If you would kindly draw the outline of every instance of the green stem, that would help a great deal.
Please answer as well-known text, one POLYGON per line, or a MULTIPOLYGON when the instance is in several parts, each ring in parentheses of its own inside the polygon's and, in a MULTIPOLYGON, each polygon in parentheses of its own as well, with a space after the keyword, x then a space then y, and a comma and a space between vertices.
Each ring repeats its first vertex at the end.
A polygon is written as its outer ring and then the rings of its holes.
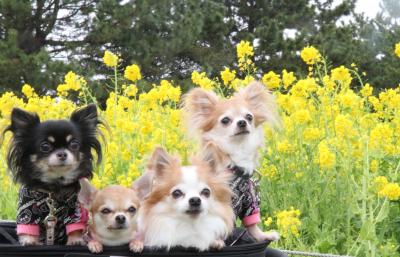
MULTIPOLYGON (((118 102, 118 83, 117 70, 117 66, 114 66, 114 82, 115 98, 115 106, 117 106, 118 102)), ((114 108, 114 124, 116 124, 116 108, 114 108)))

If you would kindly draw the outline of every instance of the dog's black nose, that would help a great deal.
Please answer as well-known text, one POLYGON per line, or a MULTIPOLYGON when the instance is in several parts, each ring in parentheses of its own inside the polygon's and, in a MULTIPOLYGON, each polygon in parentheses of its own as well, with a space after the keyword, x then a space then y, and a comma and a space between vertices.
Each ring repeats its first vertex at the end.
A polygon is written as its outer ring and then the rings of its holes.
POLYGON ((201 204, 201 199, 198 197, 193 197, 189 199, 189 205, 192 207, 199 207, 201 204))
POLYGON ((115 218, 116 222, 119 224, 124 224, 126 220, 126 217, 123 215, 117 215, 115 218))
POLYGON ((237 126, 240 128, 245 128, 247 126, 247 122, 245 120, 241 120, 237 122, 237 126))
POLYGON ((60 151, 56 153, 57 158, 61 161, 65 161, 67 158, 67 153, 63 151, 60 151))

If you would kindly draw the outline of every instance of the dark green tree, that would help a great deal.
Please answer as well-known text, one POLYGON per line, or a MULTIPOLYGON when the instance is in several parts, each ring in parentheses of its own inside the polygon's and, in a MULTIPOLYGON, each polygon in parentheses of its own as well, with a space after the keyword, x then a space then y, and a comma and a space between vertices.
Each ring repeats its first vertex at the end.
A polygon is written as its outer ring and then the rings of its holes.
POLYGON ((63 78, 60 74, 65 73, 70 67, 67 61, 65 63, 67 51, 80 45, 82 40, 76 40, 80 34, 74 34, 74 29, 81 30, 85 24, 87 19, 85 15, 93 6, 94 1, 62 0, 54 0, 50 1, 42 0, 29 1, 25 0, 0 0, 0 87, 2 91, 7 90, 18 90, 23 83, 30 83, 42 92, 58 84, 63 78), (63 56, 63 61, 58 60, 60 52, 63 56))
POLYGON ((400 58, 394 55, 395 44, 400 41, 400 2, 393 0, 382 0, 380 6, 380 10, 375 18, 366 22, 361 24, 360 29, 360 34, 361 40, 359 52, 354 57, 361 66, 362 70, 365 70, 370 83, 374 86, 380 88, 397 87, 400 82, 400 76, 398 71, 400 70, 400 58))
POLYGON ((398 37, 398 13, 394 7, 399 2, 392 0, 383 1, 382 14, 372 21, 354 13, 356 0, 343 0, 338 4, 333 0, 280 0, 245 0, 206 0, 202 1, 192 0, 58 0, 0 0, 0 85, 3 90, 18 90, 23 83, 29 83, 42 91, 55 88, 68 70, 73 70, 89 79, 89 83, 98 96, 106 97, 105 77, 95 75, 113 73, 101 63, 105 49, 121 54, 123 60, 119 67, 122 71, 127 64, 138 63, 146 81, 154 82, 165 78, 174 80, 186 87, 190 85, 190 75, 193 70, 205 70, 210 76, 216 76, 226 66, 232 66, 236 59, 235 45, 243 39, 255 43, 256 65, 261 68, 260 74, 270 70, 279 72, 284 68, 306 74, 307 68, 298 55, 304 46, 313 45, 329 58, 331 66, 348 65, 355 61, 361 69, 366 71, 372 84, 379 87, 395 85, 397 79, 393 76, 399 68, 392 50, 398 37))
POLYGON ((162 1, 154 0, 138 0, 122 5, 114 1, 102 1, 98 6, 96 15, 89 33, 87 39, 94 47, 88 46, 84 51, 89 69, 103 74, 105 67, 99 64, 99 58, 93 60, 92 56, 101 57, 105 48, 121 54, 124 60, 121 68, 131 63, 138 63, 142 69, 144 76, 150 81, 155 81, 165 78, 171 78, 180 81, 190 78, 190 73, 195 69, 203 69, 210 71, 220 67, 230 61, 232 56, 226 56, 227 49, 231 48, 232 43, 227 40, 228 28, 224 21, 226 7, 220 1, 182 1, 166 0, 162 1))
MULTIPOLYGON (((346 0, 334 8, 332 0, 320 2, 307 0, 293 1, 289 0, 275 1, 254 0, 250 1, 231 0, 221 1, 210 0, 200 1, 174 1, 170 0, 154 1, 131 1, 123 6, 114 1, 104 1, 99 5, 88 37, 93 46, 102 45, 123 55, 126 61, 123 65, 134 62, 140 64, 146 77, 153 82, 165 77, 184 82, 193 70, 200 69, 207 71, 212 76, 218 75, 224 66, 231 66, 236 60, 235 45, 243 39, 256 42, 257 65, 265 71, 270 70, 280 71, 284 68, 291 70, 306 71, 306 67, 295 54, 308 44, 315 45, 332 58, 334 63, 343 64, 344 60, 351 63, 347 48, 354 45, 355 37, 356 23, 337 25, 342 18, 353 13, 356 0, 346 0), (288 31, 294 33, 295 37, 284 37, 288 31)), ((103 68, 91 56, 100 56, 104 48, 85 48, 88 59, 89 70, 95 67, 99 73, 103 68)))

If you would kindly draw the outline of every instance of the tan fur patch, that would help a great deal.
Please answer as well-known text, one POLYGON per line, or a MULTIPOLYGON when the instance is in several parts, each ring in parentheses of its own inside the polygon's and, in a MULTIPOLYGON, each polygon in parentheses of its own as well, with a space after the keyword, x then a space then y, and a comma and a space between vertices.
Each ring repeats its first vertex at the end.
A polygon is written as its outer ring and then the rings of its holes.
POLYGON ((116 185, 108 186, 102 190, 98 191, 94 197, 94 201, 91 205, 90 211, 96 212, 99 211, 99 207, 103 206, 107 200, 115 203, 115 209, 120 210, 125 210, 126 206, 124 205, 127 199, 129 199, 131 203, 136 209, 139 208, 139 200, 135 192, 131 189, 126 188, 122 186, 116 185))
MULTIPOLYGON (((96 191, 91 197, 94 201, 90 204, 90 208, 89 210, 93 217, 94 213, 99 213, 103 207, 107 207, 110 202, 112 203, 113 211, 115 213, 119 212, 128 215, 127 208, 133 206, 137 210, 140 208, 140 202, 134 190, 117 185, 108 186, 102 190, 96 191)), ((98 229, 95 222, 91 222, 89 225, 89 230, 92 236, 96 237, 98 229)), ((115 221, 113 215, 109 215, 102 218, 102 225, 107 224, 111 224, 115 221)), ((129 224, 130 228, 132 231, 136 230, 136 221, 130 221, 129 224)), ((134 219, 136 216, 137 211, 136 211, 135 215, 130 218, 134 219)), ((129 219, 127 215, 127 219, 129 219)))
POLYGON ((219 122, 218 118, 228 109, 234 112, 238 111, 243 106, 248 108, 253 113, 255 126, 257 127, 267 120, 272 127, 280 127, 280 120, 274 96, 267 90, 263 84, 255 80, 232 97, 228 99, 218 99, 215 94, 199 89, 191 90, 184 98, 184 107, 188 122, 193 124, 188 124, 203 132, 206 132, 210 130, 219 122))
POLYGON ((172 165, 167 168, 162 175, 159 175, 153 178, 152 191, 148 197, 144 202, 142 207, 143 207, 146 213, 156 204, 161 201, 166 197, 170 195, 171 189, 180 182, 182 178, 181 167, 178 159, 174 159, 172 165))

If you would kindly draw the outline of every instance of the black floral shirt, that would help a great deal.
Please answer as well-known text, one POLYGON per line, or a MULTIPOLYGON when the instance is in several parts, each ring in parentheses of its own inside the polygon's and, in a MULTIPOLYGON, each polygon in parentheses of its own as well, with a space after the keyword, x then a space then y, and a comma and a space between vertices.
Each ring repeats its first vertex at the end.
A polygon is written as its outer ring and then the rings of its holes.
MULTIPOLYGON (((33 235, 38 234, 41 242, 45 242, 46 231, 44 222, 49 213, 49 208, 47 204, 47 200, 49 197, 49 193, 47 193, 31 189, 25 186, 22 186, 19 191, 19 197, 17 215, 17 234, 29 234, 33 235), (32 229, 39 232, 32 232, 32 229), (33 226, 23 226, 25 225, 35 225, 33 226)), ((87 219, 87 212, 80 205, 77 200, 77 192, 73 192, 65 194, 52 195, 52 199, 54 200, 55 214, 57 221, 55 228, 54 244, 65 244, 67 240, 67 232, 71 232, 75 230, 81 229, 86 225, 87 219), (76 224, 80 224, 77 227, 76 224)))
POLYGON ((256 181, 249 175, 244 173, 243 169, 236 166, 230 169, 234 175, 231 181, 230 186, 233 191, 234 195, 232 199, 232 205, 236 216, 241 219, 245 226, 249 226, 260 222, 260 199, 259 194, 256 189, 257 187, 256 181))

